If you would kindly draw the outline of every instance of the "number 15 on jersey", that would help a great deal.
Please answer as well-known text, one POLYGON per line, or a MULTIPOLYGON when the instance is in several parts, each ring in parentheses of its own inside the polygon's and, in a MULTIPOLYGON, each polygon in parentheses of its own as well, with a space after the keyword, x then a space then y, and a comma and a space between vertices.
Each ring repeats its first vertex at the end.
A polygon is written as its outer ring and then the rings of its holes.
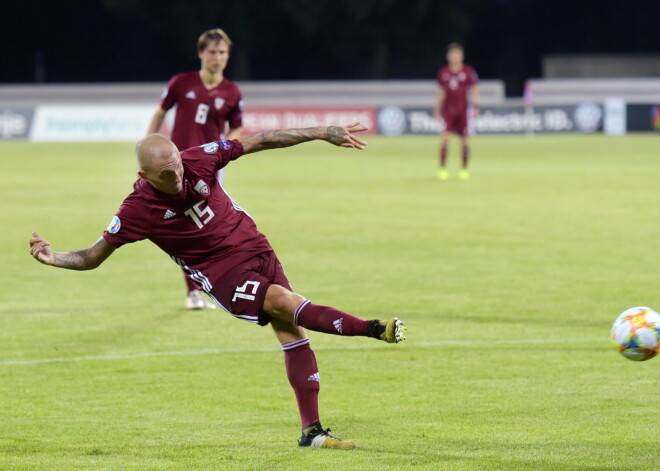
POLYGON ((207 206, 203 209, 202 206, 207 200, 202 200, 197 203, 191 208, 184 212, 184 215, 190 216, 193 220, 199 229, 203 228, 215 215, 211 208, 207 206))

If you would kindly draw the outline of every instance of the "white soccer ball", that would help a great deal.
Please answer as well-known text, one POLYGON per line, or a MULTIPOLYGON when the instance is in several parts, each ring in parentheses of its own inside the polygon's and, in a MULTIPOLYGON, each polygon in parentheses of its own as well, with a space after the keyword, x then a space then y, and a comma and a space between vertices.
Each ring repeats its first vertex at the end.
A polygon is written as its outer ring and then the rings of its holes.
POLYGON ((622 355, 628 359, 635 361, 644 361, 655 357, 660 351, 660 314, 648 307, 640 306, 631 308, 625 311, 618 316, 613 325, 611 331, 611 338, 617 349, 622 355))

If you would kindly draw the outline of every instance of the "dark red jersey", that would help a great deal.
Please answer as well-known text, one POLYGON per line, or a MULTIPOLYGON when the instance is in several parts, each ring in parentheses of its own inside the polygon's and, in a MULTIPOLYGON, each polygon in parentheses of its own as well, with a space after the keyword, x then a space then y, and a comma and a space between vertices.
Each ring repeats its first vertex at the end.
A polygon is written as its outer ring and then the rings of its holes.
POLYGON ((177 104, 176 115, 171 137, 176 146, 181 150, 221 139, 225 130, 225 123, 229 123, 230 128, 237 128, 242 126, 242 98, 239 88, 232 82, 225 78, 214 88, 208 90, 204 85, 198 71, 178 74, 171 79, 162 95, 160 105, 162 109, 168 110, 177 104))
POLYGON ((466 114, 468 105, 468 99, 467 95, 470 88, 478 83, 478 77, 476 71, 468 65, 464 65, 458 72, 452 72, 447 65, 439 70, 437 76, 437 81, 439 85, 445 92, 445 98, 442 111, 442 115, 451 115, 466 114))
POLYGON ((186 272, 189 277, 198 283, 207 291, 211 291, 213 285, 225 272, 258 254, 273 251, 265 236, 259 232, 252 218, 229 197, 215 177, 216 171, 242 155, 244 150, 238 140, 214 142, 187 150, 181 153, 184 170, 183 190, 178 194, 172 195, 160 192, 144 179, 138 179, 134 185, 134 190, 123 202, 103 236, 110 245, 118 248, 125 244, 145 239, 149 239, 174 259, 186 272))

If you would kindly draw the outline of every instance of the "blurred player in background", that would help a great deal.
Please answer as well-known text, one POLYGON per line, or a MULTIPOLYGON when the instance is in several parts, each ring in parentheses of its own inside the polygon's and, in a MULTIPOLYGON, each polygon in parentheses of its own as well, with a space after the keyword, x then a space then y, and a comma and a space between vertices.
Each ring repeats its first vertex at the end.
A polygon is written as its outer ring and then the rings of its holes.
MULTIPOLYGON (((198 56, 201 62, 201 70, 177 74, 171 78, 161 98, 160 104, 151 121, 148 130, 148 134, 158 132, 168 111, 176 104, 176 115, 171 137, 178 149, 183 150, 222 139, 238 139, 242 125, 242 96, 238 87, 223 75, 227 65, 232 45, 232 41, 222 29, 211 29, 203 33, 198 39, 197 46, 198 56)), ((187 289, 186 306, 189 309, 215 308, 215 304, 207 302, 197 284, 185 276, 187 289)), ((222 183, 223 170, 219 170, 217 178, 222 183)))
POLYGON ((476 71, 471 67, 463 63, 464 57, 464 51, 461 45, 456 43, 452 43, 448 45, 447 58, 448 65, 440 69, 437 75, 437 79, 439 86, 436 103, 434 110, 434 117, 441 117, 445 125, 441 138, 440 157, 438 177, 441 181, 450 178, 446 167, 446 163, 450 138, 452 133, 458 134, 461 138, 462 144, 462 167, 459 175, 461 179, 465 180, 469 179, 468 165, 470 152, 468 140, 468 113, 470 106, 474 117, 479 114, 479 100, 478 77, 476 71), (471 96, 468 100, 468 92, 471 96))

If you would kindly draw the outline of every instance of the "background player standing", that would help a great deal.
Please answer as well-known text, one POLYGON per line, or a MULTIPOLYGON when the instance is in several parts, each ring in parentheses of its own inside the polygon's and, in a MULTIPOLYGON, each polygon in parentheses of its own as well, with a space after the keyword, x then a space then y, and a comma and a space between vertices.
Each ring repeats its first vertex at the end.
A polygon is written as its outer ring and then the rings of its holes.
POLYGON ((304 329, 337 335, 370 337, 392 343, 404 340, 405 325, 396 317, 386 321, 360 319, 335 308, 314 304, 293 291, 271 246, 249 215, 232 200, 215 177, 216 171, 243 155, 264 150, 291 146, 311 140, 324 140, 338 146, 363 149, 366 144, 352 133, 367 130, 356 123, 341 127, 336 126, 270 131, 232 141, 221 140, 180 152, 168 138, 160 134, 150 134, 137 144, 136 153, 139 169, 133 192, 125 199, 103 235, 90 248, 66 252, 53 252, 48 242, 34 232, 30 241, 30 254, 42 264, 77 270, 95 269, 124 244, 149 239, 163 250, 221 306, 234 317, 263 326, 270 323, 282 347, 288 379, 296 395, 302 426, 299 446, 349 449, 355 448, 353 442, 337 439, 321 426, 318 407, 320 376, 315 357, 304 329))
POLYGON ((453 132, 461 137, 462 145, 462 167, 459 175, 461 179, 465 180, 469 178, 468 164, 470 151, 468 140, 468 112, 470 103, 475 117, 479 112, 479 100, 478 77, 476 71, 470 66, 463 63, 464 57, 464 51, 461 45, 457 43, 452 43, 448 45, 447 58, 448 65, 439 70, 437 76, 439 87, 434 113, 435 118, 442 117, 445 127, 441 137, 440 158, 438 174, 438 179, 445 180, 449 177, 446 165, 449 141, 453 132), (471 96, 470 98, 471 104, 468 100, 468 92, 471 96))
MULTIPOLYGON (((211 29, 201 34, 197 42, 198 56, 201 62, 201 70, 178 74, 171 78, 161 98, 160 104, 149 125, 148 133, 154 133, 159 131, 167 111, 176 105, 176 115, 171 137, 178 149, 183 150, 221 139, 235 139, 239 137, 242 125, 242 97, 238 86, 223 76, 227 65, 232 45, 232 41, 222 29, 211 29)), ((187 290, 186 307, 190 309, 215 308, 214 304, 207 302, 196 284, 185 276, 187 290)), ((222 182, 223 170, 219 170, 217 177, 222 182)))

